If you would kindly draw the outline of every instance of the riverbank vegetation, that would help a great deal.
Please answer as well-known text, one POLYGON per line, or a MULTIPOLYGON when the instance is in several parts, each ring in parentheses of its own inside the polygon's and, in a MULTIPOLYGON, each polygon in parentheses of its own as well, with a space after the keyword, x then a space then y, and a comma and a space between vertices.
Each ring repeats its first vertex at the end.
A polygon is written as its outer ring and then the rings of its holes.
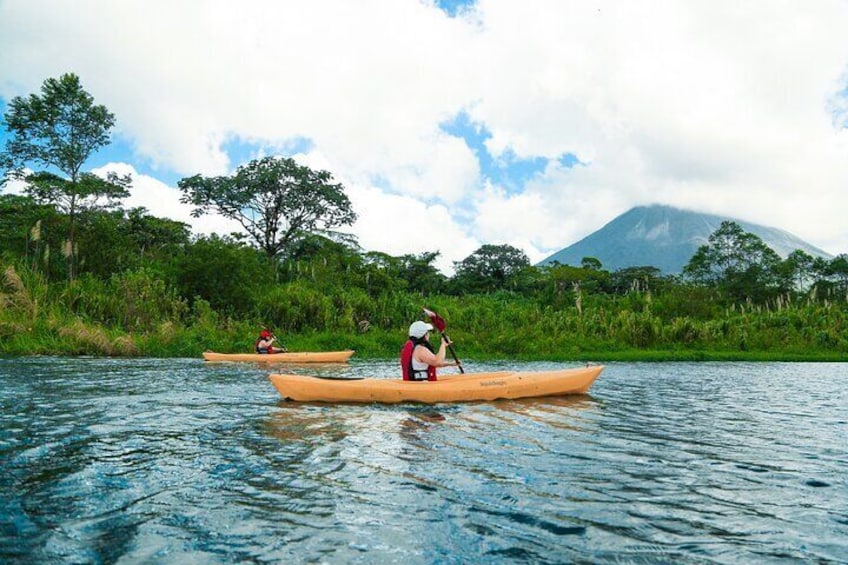
MULTIPOLYGON (((767 287, 755 276, 748 282, 720 278, 708 284, 662 275, 650 267, 608 272, 589 259, 584 266, 534 267, 527 262, 492 270, 497 261, 472 273, 458 264, 455 276, 446 277, 433 266, 436 253, 395 257, 367 252, 318 236, 303 239, 284 259, 271 260, 262 252, 230 237, 192 237, 183 229, 166 229, 153 236, 143 226, 163 223, 171 228, 180 226, 137 212, 103 212, 83 223, 80 240, 98 242, 90 248, 80 245, 79 276, 68 280, 64 261, 50 250, 61 246, 62 225, 56 225, 55 242, 43 219, 36 237, 28 214, 4 214, 0 230, 4 250, 0 286, 0 355, 36 354, 197 357, 205 349, 227 352, 249 351, 260 328, 269 326, 291 350, 356 349, 359 356, 394 357, 405 338, 405 328, 429 306, 447 320, 447 329, 463 357, 573 360, 770 359, 843 360, 848 358, 848 314, 845 273, 833 274, 842 259, 818 263, 821 270, 793 277, 784 261, 779 262, 782 286, 767 287), (791 286, 792 279, 805 281, 803 290, 791 286)), ((36 207, 24 197, 0 196, 0 206, 36 207)))
POLYGON ((79 170, 90 154, 106 144, 115 119, 104 107, 95 106, 73 74, 45 83, 41 97, 14 98, 4 120, 12 136, 1 156, 8 178, 24 181, 25 194, 0 194, 0 355, 200 356, 201 351, 249 352, 260 329, 270 327, 290 350, 356 349, 360 357, 395 357, 412 320, 420 319, 425 305, 444 317, 458 353, 464 358, 513 358, 588 361, 627 360, 848 360, 848 255, 818 259, 798 250, 784 259, 733 222, 725 222, 696 253, 681 274, 670 276, 649 265, 610 271, 590 256, 579 265, 532 266, 524 253, 509 245, 485 245, 455 265, 450 277, 433 266, 440 252, 395 256, 361 249, 353 238, 333 230, 351 224, 357 217, 343 189, 327 171, 314 171, 286 158, 269 157, 249 162, 229 177, 189 177, 179 182, 184 202, 195 206, 196 216, 214 211, 242 224, 242 234, 195 235, 185 223, 152 216, 143 208, 126 209, 121 206, 132 180, 113 176, 101 179, 79 170), (82 122, 51 129, 43 126, 58 116, 82 122), (87 142, 70 137, 75 130, 90 133, 87 142))

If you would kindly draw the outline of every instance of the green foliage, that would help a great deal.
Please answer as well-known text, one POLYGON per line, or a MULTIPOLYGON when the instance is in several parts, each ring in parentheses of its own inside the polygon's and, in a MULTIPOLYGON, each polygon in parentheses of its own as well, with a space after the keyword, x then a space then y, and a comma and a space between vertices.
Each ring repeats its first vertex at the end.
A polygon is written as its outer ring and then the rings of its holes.
POLYGON ((9 262, 21 258, 32 267, 37 267, 48 274, 53 270, 50 266, 51 250, 59 249, 63 238, 65 219, 51 206, 38 204, 29 196, 11 195, 0 195, 0 249, 9 262))
POLYGON ((199 238, 172 257, 169 269, 179 295, 193 301, 199 298, 208 302, 213 309, 229 315, 249 316, 254 310, 257 302, 264 294, 272 289, 274 281, 274 268, 262 254, 230 239, 213 236, 199 238))
POLYGON ((197 175, 180 180, 178 184, 183 193, 182 202, 196 206, 193 215, 198 216, 213 211, 238 222, 258 247, 270 258, 276 257, 293 242, 307 234, 354 223, 356 216, 341 184, 332 184, 332 174, 326 171, 313 171, 308 167, 300 165, 290 158, 266 157, 239 167, 232 177, 204 177, 197 175))
POLYGON ((684 268, 683 274, 696 284, 719 287, 733 302, 752 300, 759 302, 777 295, 784 291, 779 275, 780 257, 772 250, 756 235, 746 232, 736 222, 724 221, 718 230, 709 236, 709 244, 700 247, 690 261, 684 268))
POLYGON ((146 214, 144 208, 137 208, 129 211, 116 211, 112 212, 100 211, 87 215, 81 225, 82 229, 79 238, 80 272, 90 273, 102 278, 107 278, 115 273, 142 268, 162 271, 169 257, 179 253, 190 243, 188 226, 180 222, 159 219, 146 214))
POLYGON ((456 274, 453 280, 453 288, 456 293, 463 294, 485 292, 492 292, 498 290, 514 289, 517 275, 530 265, 529 260, 525 253, 511 245, 492 245, 488 244, 482 246, 465 259, 454 263, 456 274))
MULTIPOLYGON (((538 268, 517 261, 514 268, 473 281, 460 274, 450 280, 432 267, 437 253, 398 256, 362 251, 352 243, 315 235, 297 239, 282 258, 274 258, 231 237, 209 236, 190 240, 187 225, 148 216, 144 210, 93 210, 80 221, 80 277, 65 281, 53 247, 62 241, 68 215, 28 197, 0 197, 0 209, 11 213, 0 217, 0 239, 9 242, 0 271, 0 354, 43 353, 110 355, 198 356, 202 350, 249 351, 260 327, 271 327, 290 350, 355 348, 360 356, 396 357, 411 321, 423 318, 422 307, 433 309, 443 317, 461 359, 506 357, 561 360, 686 359, 848 359, 848 308, 846 255, 825 262, 796 254, 776 264, 769 261, 714 272, 714 278, 696 281, 665 277, 651 267, 636 267, 609 273, 590 260, 580 267, 556 265, 538 268), (749 285, 741 299, 734 284, 749 285)), ((730 235, 748 241, 733 229, 730 235)))
POLYGON ((374 294, 374 290, 406 290, 419 293, 423 296, 440 293, 445 289, 447 278, 437 270, 433 263, 438 256, 438 252, 425 252, 418 255, 408 254, 398 257, 394 257, 384 253, 374 252, 366 252, 364 256, 366 275, 366 285, 370 294, 374 294))
POLYGON ((333 321, 336 315, 331 297, 310 285, 304 282, 296 282, 283 286, 275 286, 258 298, 257 309, 263 324, 278 333, 304 332, 311 329, 322 330, 329 328, 335 329, 333 321))
POLYGON ((29 163, 56 168, 75 180, 84 162, 98 150, 110 143, 109 132, 115 124, 114 116, 104 106, 94 104, 93 97, 83 89, 79 79, 75 74, 66 74, 57 79, 49 78, 42 84, 41 95, 32 94, 27 98, 17 96, 12 99, 4 117, 7 129, 12 135, 2 155, 6 168, 17 172, 29 163))
POLYGON ((41 88, 41 95, 31 94, 28 98, 18 97, 13 98, 4 117, 6 129, 12 134, 0 156, 0 162, 10 178, 24 179, 26 186, 26 192, 39 202, 53 204, 68 217, 67 243, 64 253, 68 261, 69 276, 75 276, 76 240, 75 228, 77 216, 89 210, 113 206, 121 199, 129 195, 130 178, 111 173, 104 179, 82 171, 82 167, 89 157, 110 143, 109 132, 115 124, 115 117, 104 106, 95 104, 92 96, 84 90, 78 77, 73 74, 66 74, 57 79, 46 79, 41 88), (27 173, 26 166, 44 167, 48 169, 27 173))

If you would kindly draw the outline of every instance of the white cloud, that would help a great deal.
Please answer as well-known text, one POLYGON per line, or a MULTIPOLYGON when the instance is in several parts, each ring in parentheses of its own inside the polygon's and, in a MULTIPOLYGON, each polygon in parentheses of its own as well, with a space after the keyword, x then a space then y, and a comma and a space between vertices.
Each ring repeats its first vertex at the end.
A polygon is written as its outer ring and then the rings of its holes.
MULTIPOLYGON (((449 18, 429 1, 409 0, 347 2, 330 0, 220 2, 6 0, 0 4, 0 93, 6 99, 35 91, 46 77, 76 71, 89 92, 118 116, 118 133, 136 148, 133 160, 181 175, 229 173, 235 166, 221 145, 232 138, 276 148, 293 139, 307 139, 321 162, 348 186, 361 219, 354 228, 364 247, 401 253, 425 251, 410 233, 408 214, 437 218, 453 245, 438 249, 463 249, 461 260, 480 243, 518 242, 533 259, 581 239, 632 206, 656 202, 727 215, 785 229, 833 253, 848 252, 848 230, 842 217, 848 205, 848 135, 832 112, 848 106, 840 95, 848 85, 848 3, 830 0, 801 5, 790 1, 709 2, 613 2, 480 0, 463 18, 449 18), (584 164, 568 170, 554 164, 515 194, 488 188, 472 151, 463 142, 440 131, 440 125, 463 111, 493 134, 486 145, 496 157, 508 151, 527 158, 575 154, 584 164)), ((172 190, 149 179, 152 192, 172 190)))
POLYGON ((12 179, 7 179, 6 183, 0 187, 0 193, 12 194, 19 195, 23 194, 26 187, 26 183, 20 180, 12 179))
POLYGON ((415 254, 438 251, 440 255, 433 264, 445 273, 452 273, 454 262, 463 260, 481 245, 478 240, 468 235, 443 205, 429 205, 410 197, 388 194, 376 188, 353 186, 348 191, 352 203, 359 216, 351 231, 357 236, 361 246, 366 250, 379 251, 392 255, 415 254))
POLYGON ((194 233, 208 235, 214 233, 221 235, 244 231, 237 222, 216 214, 208 214, 195 218, 191 216, 192 206, 180 202, 181 193, 177 188, 171 187, 152 177, 138 173, 131 165, 120 163, 111 163, 93 170, 94 173, 104 177, 110 171, 122 175, 130 174, 132 178, 132 184, 129 197, 123 201, 122 205, 125 209, 144 207, 152 216, 169 218, 188 224, 194 233))

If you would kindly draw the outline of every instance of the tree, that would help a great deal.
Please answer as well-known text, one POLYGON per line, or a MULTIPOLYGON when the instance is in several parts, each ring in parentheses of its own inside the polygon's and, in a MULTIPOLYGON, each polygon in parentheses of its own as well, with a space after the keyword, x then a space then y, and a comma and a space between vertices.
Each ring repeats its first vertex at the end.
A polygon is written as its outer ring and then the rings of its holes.
POLYGON ((87 272, 104 279, 115 273, 129 269, 136 270, 143 266, 154 272, 159 264, 165 262, 173 255, 181 252, 191 241, 189 226, 177 221, 150 216, 145 208, 134 208, 127 211, 98 211, 87 214, 82 218, 79 238, 81 250, 79 257, 79 274, 87 272))
MULTIPOLYGON (((63 220, 52 206, 36 203, 31 197, 11 194, 0 195, 0 254, 6 255, 11 259, 23 258, 35 266, 49 261, 51 248, 55 249, 62 238, 55 235, 61 231, 63 220)), ((48 274, 49 268, 42 265, 42 271, 48 274)))
POLYGON ((731 299, 738 302, 750 299, 761 301, 769 297, 779 285, 779 277, 778 268, 781 262, 779 255, 765 244, 758 236, 744 231, 736 222, 724 221, 717 230, 710 235, 708 243, 699 248, 684 268, 683 275, 697 284, 717 287, 726 292, 731 299))
POLYGON ((456 273, 454 280, 460 292, 487 292, 506 288, 508 280, 530 265, 529 259, 524 252, 510 245, 495 245, 487 244, 482 246, 462 261, 454 262, 456 273))
POLYGON ((193 302, 198 298, 207 301, 212 308, 225 314, 247 316, 252 313, 260 296, 274 287, 274 273, 262 253, 253 248, 226 237, 222 238, 214 234, 208 237, 201 236, 193 243, 184 247, 182 254, 174 257, 171 275, 175 281, 180 295, 193 302))
POLYGON ((440 292, 443 288, 447 279, 433 264, 440 254, 437 250, 436 252, 423 252, 417 255, 413 254, 407 254, 396 257, 380 252, 369 252, 364 254, 365 266, 370 276, 376 271, 385 275, 388 279, 391 286, 386 288, 403 289, 426 296, 440 292))
POLYGON ((602 268, 602 262, 598 259, 594 257, 583 257, 581 261, 581 267, 588 270, 593 270, 600 271, 602 268))
POLYGON ((828 294, 840 300, 848 300, 848 254, 840 254, 824 264, 821 268, 825 279, 819 283, 827 282, 826 287, 822 290, 829 290, 828 294))
POLYGON ((790 253, 782 265, 781 272, 786 280, 787 285, 795 289, 796 291, 801 292, 810 288, 815 281, 815 258, 802 250, 796 250, 790 253))
POLYGON ((140 257, 155 250, 170 247, 176 248, 187 245, 190 241, 191 233, 190 226, 182 222, 156 217, 149 214, 147 209, 142 207, 131 208, 126 213, 125 230, 133 242, 140 257))
POLYGON ((109 132, 115 123, 114 115, 104 106, 95 104, 92 96, 84 90, 76 74, 65 74, 58 79, 48 78, 41 87, 41 95, 31 94, 28 98, 18 97, 13 98, 4 117, 7 131, 12 135, 0 157, 6 176, 3 183, 12 178, 22 180, 26 183, 25 191, 39 202, 52 204, 69 216, 69 223, 65 254, 68 259, 69 278, 75 277, 76 238, 75 233, 77 215, 87 209, 111 207, 120 199, 129 195, 130 177, 111 173, 104 179, 81 170, 84 164, 93 154, 110 143, 109 132), (31 165, 53 169, 31 172, 26 169, 31 165))
POLYGON ((352 286, 361 270, 362 260, 357 248, 348 242, 342 242, 319 235, 306 235, 291 243, 287 252, 284 263, 287 272, 285 275, 288 280, 296 280, 306 277, 318 286, 326 290, 352 286))
POLYGON ((195 218, 214 210, 226 217, 238 222, 261 250, 270 258, 277 256, 293 242, 307 234, 326 231, 339 226, 352 224, 356 220, 356 216, 341 184, 332 184, 332 174, 326 171, 314 171, 308 167, 299 165, 291 158, 266 157, 239 167, 233 176, 205 177, 197 175, 179 180, 178 185, 183 193, 182 202, 196 206, 192 213, 195 218))
POLYGON ((613 293, 623 295, 629 292, 655 292, 668 282, 664 278, 660 269, 652 266, 634 266, 619 269, 610 274, 610 289, 613 293))
POLYGON ((433 264, 440 254, 437 250, 436 252, 423 252, 417 255, 411 254, 406 254, 399 257, 400 263, 400 276, 407 281, 407 288, 412 291, 420 293, 425 296, 441 291, 447 279, 433 264))

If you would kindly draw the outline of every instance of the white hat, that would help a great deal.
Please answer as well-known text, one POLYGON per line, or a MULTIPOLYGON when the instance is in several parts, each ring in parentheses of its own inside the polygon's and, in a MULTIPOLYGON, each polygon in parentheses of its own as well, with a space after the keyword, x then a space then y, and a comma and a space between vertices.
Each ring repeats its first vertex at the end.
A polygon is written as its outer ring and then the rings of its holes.
POLYGON ((408 335, 411 337, 420 338, 424 336, 427 332, 433 329, 433 327, 431 324, 420 321, 414 321, 409 328, 408 335))

